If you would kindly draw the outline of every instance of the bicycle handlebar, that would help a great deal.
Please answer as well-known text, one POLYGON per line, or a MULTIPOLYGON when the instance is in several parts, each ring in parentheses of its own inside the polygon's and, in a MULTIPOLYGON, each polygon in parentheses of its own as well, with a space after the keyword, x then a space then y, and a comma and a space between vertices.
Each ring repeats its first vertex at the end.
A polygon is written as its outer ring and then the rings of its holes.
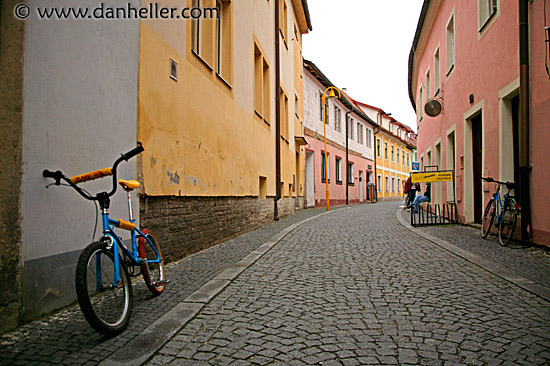
POLYGON ((484 180, 488 182, 493 182, 502 185, 504 185, 510 190, 515 188, 515 183, 513 182, 506 182, 495 180, 491 177, 483 177, 480 179, 484 180))
POLYGON ((103 198, 111 197, 117 191, 117 170, 118 166, 123 160, 127 161, 140 153, 144 151, 142 144, 138 142, 138 146, 135 148, 121 155, 114 163, 112 168, 108 168, 80 175, 70 178, 66 177, 60 170, 53 172, 45 169, 42 173, 43 177, 47 178, 51 178, 55 180, 55 185, 60 185, 60 181, 63 180, 66 182, 85 198, 91 200, 100 200, 100 196, 103 198), (103 177, 113 175, 113 187, 110 193, 102 193, 92 196, 78 187, 76 184, 87 181, 103 177))

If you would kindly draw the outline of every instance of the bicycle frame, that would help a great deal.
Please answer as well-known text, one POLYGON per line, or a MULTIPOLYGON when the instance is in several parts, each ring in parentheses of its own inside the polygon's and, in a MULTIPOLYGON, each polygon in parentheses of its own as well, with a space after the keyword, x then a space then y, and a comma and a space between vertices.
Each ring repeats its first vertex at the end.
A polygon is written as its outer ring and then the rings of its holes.
POLYGON ((498 184, 498 187, 495 193, 493 198, 496 202, 495 216, 496 220, 496 224, 498 225, 501 219, 502 215, 504 209, 500 192, 501 186, 501 184, 498 184))
MULTIPOLYGON (((120 261, 119 248, 121 249, 124 256, 129 259, 132 265, 137 266, 141 264, 141 260, 137 253, 137 238, 144 238, 155 253, 157 259, 153 260, 147 260, 148 263, 160 263, 159 254, 157 249, 151 241, 134 225, 133 229, 129 230, 131 234, 131 250, 123 243, 121 239, 114 230, 114 227, 127 228, 124 224, 124 220, 110 219, 107 209, 104 209, 102 213, 103 233, 103 238, 109 238, 112 246, 115 266, 115 272, 113 276, 113 286, 117 285, 120 281, 120 269, 119 265, 120 261)), ((99 285, 101 282, 101 278, 99 277, 100 271, 98 270, 98 277, 97 280, 99 285)), ((134 224, 135 220, 131 218, 129 223, 134 224)), ((98 269, 100 269, 100 264, 98 261, 98 269)))

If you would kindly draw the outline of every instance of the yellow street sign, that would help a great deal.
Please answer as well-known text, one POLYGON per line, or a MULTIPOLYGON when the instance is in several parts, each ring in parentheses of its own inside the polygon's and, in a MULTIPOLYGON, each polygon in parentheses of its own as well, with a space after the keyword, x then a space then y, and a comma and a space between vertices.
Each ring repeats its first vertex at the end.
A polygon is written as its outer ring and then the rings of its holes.
POLYGON ((439 171, 435 172, 425 172, 419 173, 415 172, 411 172, 411 182, 414 183, 419 182, 423 182, 427 183, 430 182, 434 182, 453 181, 453 171, 439 171))

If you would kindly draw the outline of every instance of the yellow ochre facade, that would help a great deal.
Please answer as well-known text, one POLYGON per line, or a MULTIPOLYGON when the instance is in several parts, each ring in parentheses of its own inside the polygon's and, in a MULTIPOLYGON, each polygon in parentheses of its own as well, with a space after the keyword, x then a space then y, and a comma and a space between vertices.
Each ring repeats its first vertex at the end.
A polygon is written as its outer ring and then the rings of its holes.
MULTIPOLYGON (((185 3, 191 9, 202 9, 204 15, 216 11, 219 17, 203 17, 199 19, 161 20, 142 20, 140 30, 139 88, 138 95, 138 139, 145 148, 139 167, 141 183, 141 219, 165 234, 164 240, 173 240, 175 258, 260 226, 303 207, 305 156, 303 133, 303 106, 302 35, 312 29, 306 2, 301 0, 190 0, 185 3), (278 26, 280 85, 276 87, 275 6, 280 14, 278 26), (280 96, 280 154, 276 150, 276 92, 280 96), (276 166, 280 159, 280 196, 277 190, 278 176, 276 166), (178 248, 177 238, 193 248, 178 248), (174 221, 182 227, 170 227, 174 221)), ((182 6, 180 1, 159 1, 159 6, 182 6)), ((150 2, 143 1, 141 6, 148 7, 150 2)))
MULTIPOLYGON (((275 95, 274 7, 277 1, 240 0, 218 2, 221 6, 221 56, 217 56, 217 19, 183 20, 142 20, 140 39, 139 99, 138 109, 138 139, 146 147, 142 157, 143 188, 145 195, 199 196, 240 196, 275 197, 275 95), (255 79, 258 53, 261 53, 262 69, 261 86, 255 79), (256 104, 258 92, 263 92, 261 111, 256 104), (198 22, 198 48, 194 34, 198 22), (171 75, 172 68, 176 64, 176 75, 171 75)), ((303 159, 301 148, 295 144, 294 135, 302 136, 300 119, 303 114, 303 86, 301 74, 301 35, 308 30, 303 9, 299 12, 292 11, 294 2, 281 0, 281 17, 286 17, 286 21, 280 24, 288 29, 280 32, 281 87, 283 91, 281 117, 283 140, 281 144, 282 197, 297 197, 303 195, 303 173, 295 159, 303 159)), ((187 1, 188 7, 216 7, 216 1, 187 1)), ((173 1, 160 1, 161 6, 173 5, 173 1)))

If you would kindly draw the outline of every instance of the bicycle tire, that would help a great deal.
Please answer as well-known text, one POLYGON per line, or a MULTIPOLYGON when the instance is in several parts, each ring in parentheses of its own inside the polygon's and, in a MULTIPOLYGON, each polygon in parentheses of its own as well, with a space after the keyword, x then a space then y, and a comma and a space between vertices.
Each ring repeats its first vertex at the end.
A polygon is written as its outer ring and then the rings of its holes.
POLYGON ((481 236, 484 240, 488 235, 494 222, 495 216, 495 201, 496 200, 492 199, 487 203, 482 221, 481 230, 481 236))
POLYGON ((503 246, 507 246, 513 237, 515 231, 517 220, 517 214, 516 203, 514 199, 510 199, 506 201, 502 217, 502 219, 499 224, 499 243, 503 246))
POLYGON ((110 337, 118 335, 127 327, 131 313, 133 298, 131 280, 121 258, 119 262, 120 282, 113 288, 113 276, 115 267, 114 260, 114 255, 105 242, 94 242, 86 247, 81 254, 76 267, 75 284, 77 296, 82 313, 90 325, 98 332, 110 337), (98 265, 98 259, 101 268, 100 277, 102 284, 98 287, 97 271, 98 265))
POLYGON ((165 287, 165 278, 164 263, 161 250, 158 241, 152 231, 148 229, 144 229, 142 232, 153 244, 158 251, 159 257, 157 258, 155 253, 145 238, 139 236, 138 243, 138 255, 143 262, 140 267, 145 282, 148 288, 153 295, 156 296, 160 295, 163 291, 165 287), (147 261, 149 260, 155 260, 158 259, 159 263, 153 263, 147 261))

